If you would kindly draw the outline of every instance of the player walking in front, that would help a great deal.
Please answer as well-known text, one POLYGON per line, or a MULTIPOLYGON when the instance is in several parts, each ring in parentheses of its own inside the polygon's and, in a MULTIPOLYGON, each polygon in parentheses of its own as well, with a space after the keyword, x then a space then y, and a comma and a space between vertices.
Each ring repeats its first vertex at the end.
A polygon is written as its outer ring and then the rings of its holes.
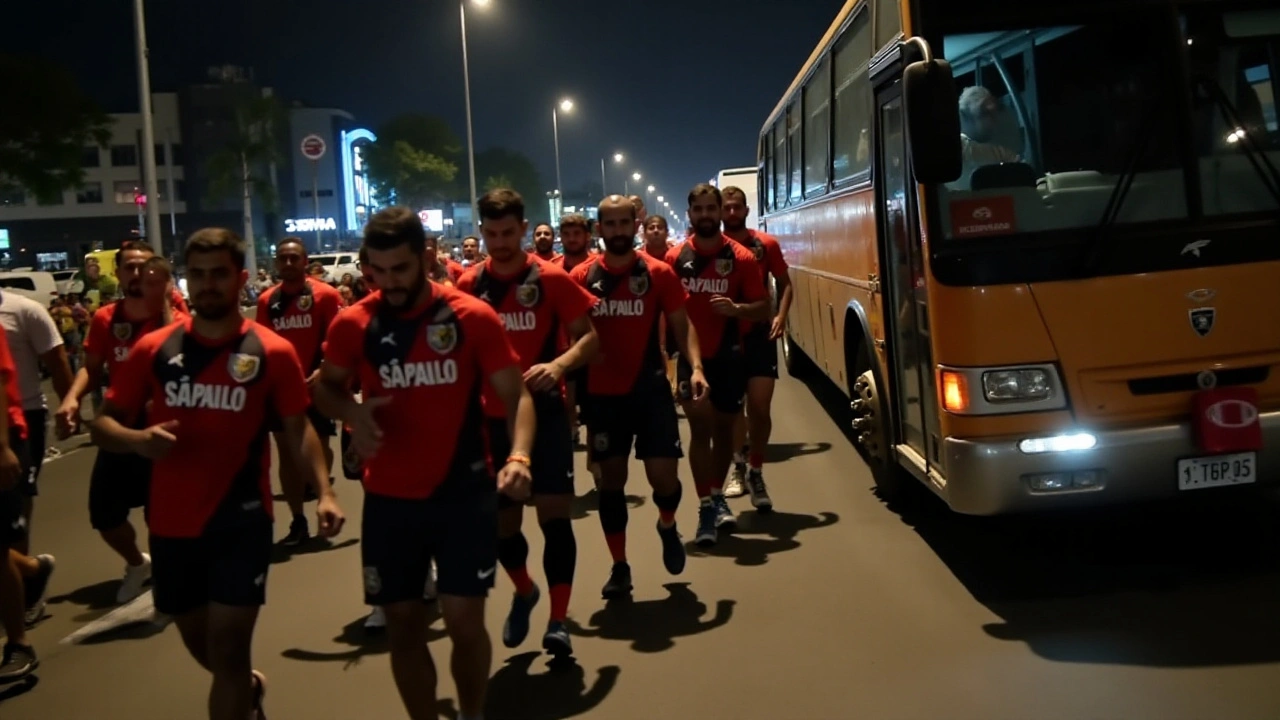
MULTIPOLYGON (((573 213, 562 216, 560 223, 560 230, 563 253, 551 261, 569 274, 580 264, 588 261, 592 256, 591 232, 587 218, 580 214, 573 213)), ((580 445, 579 415, 580 397, 585 396, 586 366, 583 365, 567 373, 565 379, 565 392, 572 437, 575 445, 580 445)))
POLYGON ((677 418, 659 342, 659 319, 664 317, 673 330, 683 358, 690 362, 689 382, 693 404, 702 405, 707 393, 698 338, 685 311, 687 295, 670 266, 636 252, 633 240, 638 226, 635 206, 627 198, 614 195, 599 204, 599 222, 607 252, 576 268, 571 277, 599 299, 591 315, 600 335, 600 360, 588 366, 587 403, 588 436, 594 459, 600 464, 599 517, 613 561, 611 574, 601 593, 606 600, 627 597, 632 589, 632 573, 626 551, 627 508, 624 491, 628 476, 628 461, 634 441, 636 457, 643 462, 659 515, 657 529, 662 543, 664 567, 673 575, 682 573, 687 559, 676 525, 676 513, 683 493, 677 469, 682 453, 677 418))
POLYGON ((307 418, 308 394, 300 362, 288 341, 239 314, 239 299, 247 278, 244 243, 231 231, 214 228, 193 233, 185 248, 186 275, 196 315, 141 337, 116 373, 99 416, 91 426, 94 441, 106 451, 138 454, 152 462, 150 521, 155 609, 173 617, 191 657, 214 675, 207 706, 210 720, 263 719, 264 675, 252 669, 251 646, 260 606, 264 604, 272 541, 272 504, 268 439, 272 427, 279 422, 295 467, 306 468, 318 495, 318 531, 326 537, 338 533, 344 521, 328 482, 319 441, 307 418))
MULTIPOLYGON (((598 338, 587 316, 596 300, 550 262, 523 251, 520 245, 528 226, 523 199, 512 190, 498 189, 485 194, 478 202, 481 229, 490 257, 470 270, 458 282, 459 289, 488 303, 498 314, 519 357, 524 378, 533 399, 537 418, 537 431, 532 452, 532 498, 544 539, 543 567, 550 592, 550 618, 542 646, 554 656, 572 655, 571 641, 565 625, 578 552, 570 518, 574 495, 573 440, 562 388, 566 374, 592 360, 598 350, 598 338), (562 337, 567 337, 568 348, 561 352, 562 337)), ((498 559, 516 587, 503 633, 504 646, 517 648, 528 636, 531 612, 542 594, 527 572, 528 543, 522 531, 523 505, 500 496, 498 559)), ((508 455, 511 443, 506 426, 507 410, 491 388, 486 388, 485 407, 491 450, 496 457, 508 455)))
MULTIPOLYGON (((306 276, 308 261, 305 245, 299 237, 286 237, 278 243, 275 256, 275 268, 281 282, 262 293, 258 298, 256 320, 261 325, 269 327, 291 344, 303 365, 308 387, 312 388, 319 376, 325 335, 329 326, 343 306, 342 296, 332 286, 306 276)), ((280 461, 279 474, 282 490, 292 515, 289 531, 280 543, 288 547, 305 543, 311 535, 303 508, 310 468, 292 467, 291 453, 284 451, 282 444, 287 439, 280 433, 275 433, 275 439, 280 461)), ((308 417, 321 442, 327 472, 331 472, 333 461, 332 439, 336 433, 335 423, 313 407, 308 410, 308 417)))
POLYGON ((451 670, 457 686, 461 720, 481 718, 493 652, 484 621, 485 600, 497 570, 498 492, 522 501, 529 494, 531 451, 536 425, 533 403, 520 369, 520 362, 496 312, 482 301, 426 279, 426 268, 436 261, 417 213, 393 206, 373 214, 363 233, 369 271, 379 290, 341 313, 330 329, 316 399, 322 411, 352 427, 352 444, 365 461, 362 557, 366 603, 385 610, 393 676, 411 720, 435 720, 437 678, 427 643, 427 616, 423 595, 433 557, 437 563, 439 603, 452 643, 451 670), (486 444, 482 392, 488 382, 508 412, 509 454, 493 463, 498 474, 495 481, 486 444), (364 402, 355 401, 349 389, 358 378, 364 402))
POLYGON ((690 463, 700 501, 699 520, 695 541, 702 546, 716 543, 719 529, 731 532, 737 524, 722 491, 735 449, 733 443, 734 422, 742 410, 747 381, 741 329, 742 321, 762 321, 768 318, 769 308, 758 262, 750 251, 721 234, 722 200, 720 190, 709 184, 698 184, 688 194, 688 217, 696 234, 669 251, 667 259, 689 294, 689 316, 704 354, 705 378, 710 387, 710 405, 692 402, 691 364, 682 351, 677 370, 678 391, 690 426, 690 463))

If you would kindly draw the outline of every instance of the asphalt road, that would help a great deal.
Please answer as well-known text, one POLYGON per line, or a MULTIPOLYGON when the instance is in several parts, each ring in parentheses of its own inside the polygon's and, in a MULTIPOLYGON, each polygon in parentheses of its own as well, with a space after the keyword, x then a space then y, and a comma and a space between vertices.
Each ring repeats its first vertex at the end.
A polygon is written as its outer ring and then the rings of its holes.
MULTIPOLYGON (((779 513, 759 517, 737 500, 742 530, 707 554, 695 553, 681 578, 664 574, 645 485, 635 480, 630 544, 637 585, 634 604, 605 609, 598 594, 610 564, 589 495, 578 503, 579 573, 572 609, 578 665, 552 669, 538 650, 545 598, 525 648, 496 650, 488 720, 582 718, 597 720, 732 718, 743 720, 947 719, 1258 719, 1280 718, 1280 624, 1275 613, 1280 587, 1276 499, 1199 493, 1189 502, 1063 516, 991 520, 954 516, 924 494, 900 508, 888 508, 872 493, 870 476, 837 424, 842 402, 827 389, 784 378, 777 393, 775 442, 767 469, 779 513)), ((122 565, 87 526, 87 478, 95 450, 72 440, 45 469, 35 525, 36 549, 58 555, 49 617, 31 635, 43 659, 37 682, 0 688, 0 716, 6 720, 185 720, 203 717, 207 679, 185 655, 173 627, 132 625, 70 645, 59 641, 110 612, 122 565)), ((383 642, 363 637, 358 521, 333 546, 281 557, 269 577, 269 601, 259 624, 254 660, 271 678, 267 709, 272 719, 359 720, 403 718, 383 642)), ((496 639, 511 585, 502 577, 488 611, 496 639)), ((341 499, 350 517, 358 519, 362 496, 356 484, 340 482, 341 499)), ((456 717, 447 664, 441 663, 442 717, 456 717)), ((448 642, 438 619, 432 652, 445 659, 448 642)), ((688 503, 679 514, 686 536, 691 536, 695 510, 688 503)), ((542 550, 536 529, 530 535, 534 568, 542 550)), ((590 483, 579 454, 581 493, 590 483)))

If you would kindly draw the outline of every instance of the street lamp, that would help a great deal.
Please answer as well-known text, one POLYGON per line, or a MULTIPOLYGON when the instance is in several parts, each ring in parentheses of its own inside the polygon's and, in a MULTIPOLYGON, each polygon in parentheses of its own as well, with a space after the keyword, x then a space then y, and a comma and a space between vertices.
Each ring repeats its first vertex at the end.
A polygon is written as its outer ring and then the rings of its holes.
POLYGON ((616 163, 622 163, 625 159, 622 153, 619 152, 614 154, 613 158, 616 163))
POLYGON ((656 190, 655 186, 651 184, 647 187, 647 191, 648 193, 652 193, 656 190))
POLYGON ((558 133, 558 111, 571 112, 574 106, 572 100, 566 98, 561 100, 557 107, 553 106, 553 132, 555 153, 556 169, 556 191, 557 197, 561 197, 561 172, 559 148, 558 133))
MULTIPOLYGON (((602 195, 608 196, 607 185, 607 178, 604 158, 601 158, 602 195)), ((613 161, 618 164, 621 164, 625 158, 622 152, 615 152, 613 155, 613 161)))
MULTIPOLYGON (((465 110, 467 129, 468 153, 468 163, 470 179, 470 196, 471 220, 473 228, 478 228, 477 205, 478 207, 475 165, 474 136, 472 118, 466 26, 466 0, 461 0, 459 5, 461 28, 465 110)), ((485 8, 490 4, 490 0, 471 0, 478 8, 485 8)))
POLYGON ((637 182, 641 180, 642 176, 640 172, 634 172, 632 175, 632 179, 637 182))
POLYGON ((664 200, 664 196, 658 195, 657 200, 658 202, 663 204, 666 205, 666 203, 664 200))
MULTIPOLYGON (((134 0, 133 7, 137 66, 140 97, 140 111, 142 118, 142 150, 144 193, 148 201, 146 207, 146 221, 143 232, 156 255, 163 256, 159 210, 159 195, 156 171, 153 115, 152 111, 145 18, 144 0, 134 0)), ((256 272, 256 253, 252 249, 253 238, 249 236, 251 264, 251 272, 256 272)), ((167 200, 172 204, 175 199, 171 197, 167 200)))

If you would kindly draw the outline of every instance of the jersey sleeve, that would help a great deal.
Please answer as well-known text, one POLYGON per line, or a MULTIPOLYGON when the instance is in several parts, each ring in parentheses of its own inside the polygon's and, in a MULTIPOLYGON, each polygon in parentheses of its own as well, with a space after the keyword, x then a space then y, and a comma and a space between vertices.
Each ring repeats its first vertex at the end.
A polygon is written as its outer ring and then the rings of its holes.
POLYGON ((483 375, 487 378, 500 371, 513 366, 519 367, 520 359, 511 343, 502 321, 492 308, 482 303, 477 303, 474 307, 470 308, 466 316, 468 320, 466 331, 470 336, 470 341, 477 349, 477 354, 483 375))
POLYGON ((111 383, 106 392, 105 399, 125 412, 127 416, 135 417, 142 411, 148 399, 151 390, 152 366, 155 353, 168 333, 154 332, 142 337, 130 351, 125 361, 112 374, 111 383))
POLYGON ((190 314, 190 310, 180 291, 175 287, 171 289, 171 303, 173 308, 186 314, 190 314))
POLYGON ((589 313, 596 303, 596 298, 585 290, 582 286, 572 280, 567 273, 547 273, 545 280, 549 281, 551 291, 556 303, 555 312, 562 326, 566 327, 589 313))
POLYGON ((765 243, 765 264, 769 274, 776 278, 786 276, 788 272, 788 266, 783 255, 780 245, 775 239, 769 238, 765 243))
POLYGON ((338 316, 343 308, 343 300, 341 295, 337 290, 330 292, 323 292, 317 301, 319 312, 319 319, 322 325, 322 330, 327 332, 333 322, 338 316))
POLYGON ((460 274, 454 280, 456 289, 468 295, 472 295, 476 282, 476 273, 474 269, 467 269, 459 273, 460 274))
POLYGON ((663 314, 668 315, 672 314, 683 308, 688 300, 688 294, 679 279, 669 267, 663 267, 656 269, 651 268, 650 272, 654 275, 659 294, 658 298, 663 314))
POLYGON ((84 344, 84 350, 86 354, 102 355, 110 344, 110 314, 109 306, 104 306, 95 311, 92 315, 84 344))
POLYGON ((62 345, 63 341, 56 322, 51 314, 34 304, 21 306, 20 312, 24 316, 22 326, 25 330, 25 336, 37 356, 41 356, 62 345))
POLYGON ((741 290, 744 301, 749 303, 761 300, 767 297, 760 266, 752 256, 745 253, 739 257, 737 270, 741 279, 741 290))
POLYGON ((363 355, 363 340, 365 328, 361 318, 364 313, 354 310, 339 313, 329 327, 323 347, 324 362, 344 370, 355 371, 363 355))
POLYGON ((272 405, 280 417, 291 417, 304 413, 310 405, 310 398, 301 363, 292 345, 285 341, 279 340, 271 343, 267 361, 272 405))
POLYGON ((272 292, 269 290, 259 295, 256 304, 255 322, 260 325, 266 327, 270 326, 269 308, 272 292))

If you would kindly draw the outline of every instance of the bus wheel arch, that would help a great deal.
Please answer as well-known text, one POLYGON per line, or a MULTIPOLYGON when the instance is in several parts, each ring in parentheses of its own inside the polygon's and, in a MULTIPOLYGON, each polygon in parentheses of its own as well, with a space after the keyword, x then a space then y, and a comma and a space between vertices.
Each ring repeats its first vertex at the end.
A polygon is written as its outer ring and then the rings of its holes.
POLYGON ((874 352, 874 341, 865 309, 854 299, 846 310, 844 339, 845 343, 846 375, 850 384, 848 391, 852 418, 851 428, 856 447, 871 471, 879 495, 887 502, 900 496, 909 477, 897 464, 890 441, 892 419, 887 398, 881 391, 885 387, 874 352))

